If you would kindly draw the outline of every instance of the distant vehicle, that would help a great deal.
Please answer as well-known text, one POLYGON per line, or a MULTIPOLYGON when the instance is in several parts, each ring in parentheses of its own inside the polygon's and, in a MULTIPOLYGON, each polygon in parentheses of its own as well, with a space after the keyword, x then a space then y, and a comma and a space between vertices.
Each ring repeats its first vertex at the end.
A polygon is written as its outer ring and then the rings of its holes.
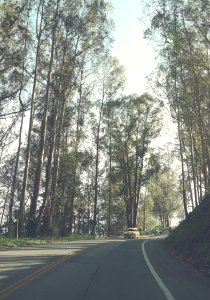
POLYGON ((140 234, 138 228, 128 228, 124 233, 124 238, 133 238, 133 239, 135 238, 139 238, 140 236, 140 234))

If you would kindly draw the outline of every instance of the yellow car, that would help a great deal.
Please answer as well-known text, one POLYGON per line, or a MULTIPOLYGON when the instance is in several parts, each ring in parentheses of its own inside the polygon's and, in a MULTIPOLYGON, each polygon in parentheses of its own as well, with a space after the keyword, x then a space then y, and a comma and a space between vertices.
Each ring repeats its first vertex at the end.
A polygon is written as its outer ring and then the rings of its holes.
POLYGON ((124 238, 133 238, 133 239, 135 238, 139 238, 140 236, 140 234, 138 228, 128 228, 124 233, 124 238))

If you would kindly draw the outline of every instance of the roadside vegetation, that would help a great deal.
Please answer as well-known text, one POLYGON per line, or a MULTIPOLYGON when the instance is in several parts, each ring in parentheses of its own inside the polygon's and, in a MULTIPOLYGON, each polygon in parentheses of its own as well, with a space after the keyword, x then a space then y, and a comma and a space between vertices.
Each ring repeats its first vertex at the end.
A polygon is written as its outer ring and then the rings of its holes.
POLYGON ((45 240, 33 239, 23 238, 19 239, 15 239, 11 238, 12 239, 5 237, 0 237, 0 249, 4 248, 5 247, 10 247, 25 246, 41 244, 46 242, 45 240))
POLYGON ((87 240, 91 240, 95 239, 95 237, 89 236, 78 236, 70 235, 72 236, 64 237, 54 237, 52 238, 48 237, 44 238, 39 238, 37 237, 33 239, 31 238, 9 238, 5 236, 1 236, 0 239, 0 250, 4 248, 5 247, 11 247, 11 248, 19 246, 21 247, 33 245, 38 245, 53 242, 63 242, 70 241, 87 240))

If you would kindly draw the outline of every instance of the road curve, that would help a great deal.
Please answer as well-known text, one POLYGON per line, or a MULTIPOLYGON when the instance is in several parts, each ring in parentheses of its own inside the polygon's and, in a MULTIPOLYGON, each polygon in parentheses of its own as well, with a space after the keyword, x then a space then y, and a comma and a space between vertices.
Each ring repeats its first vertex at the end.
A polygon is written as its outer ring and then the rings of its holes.
POLYGON ((175 257, 170 254, 164 246, 162 240, 153 238, 146 240, 141 239, 137 240, 125 240, 84 242, 64 243, 39 247, 38 249, 33 248, 26 250, 18 250, 1 252, 0 263, 0 300, 6 299, 13 300, 83 300, 172 300, 210 300, 210 283, 198 273, 182 263, 175 257))

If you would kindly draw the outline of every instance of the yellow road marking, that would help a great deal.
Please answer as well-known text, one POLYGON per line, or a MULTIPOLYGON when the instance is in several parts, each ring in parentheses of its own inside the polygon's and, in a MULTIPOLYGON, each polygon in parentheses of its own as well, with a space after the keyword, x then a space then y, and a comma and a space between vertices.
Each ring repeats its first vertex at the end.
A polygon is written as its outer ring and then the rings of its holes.
POLYGON ((21 279, 15 283, 0 291, 0 300, 2 300, 6 298, 8 296, 13 293, 18 289, 22 287, 28 283, 32 281, 36 278, 47 272, 51 269, 62 263, 70 258, 70 255, 67 255, 46 266, 35 272, 34 272, 28 276, 21 279))

